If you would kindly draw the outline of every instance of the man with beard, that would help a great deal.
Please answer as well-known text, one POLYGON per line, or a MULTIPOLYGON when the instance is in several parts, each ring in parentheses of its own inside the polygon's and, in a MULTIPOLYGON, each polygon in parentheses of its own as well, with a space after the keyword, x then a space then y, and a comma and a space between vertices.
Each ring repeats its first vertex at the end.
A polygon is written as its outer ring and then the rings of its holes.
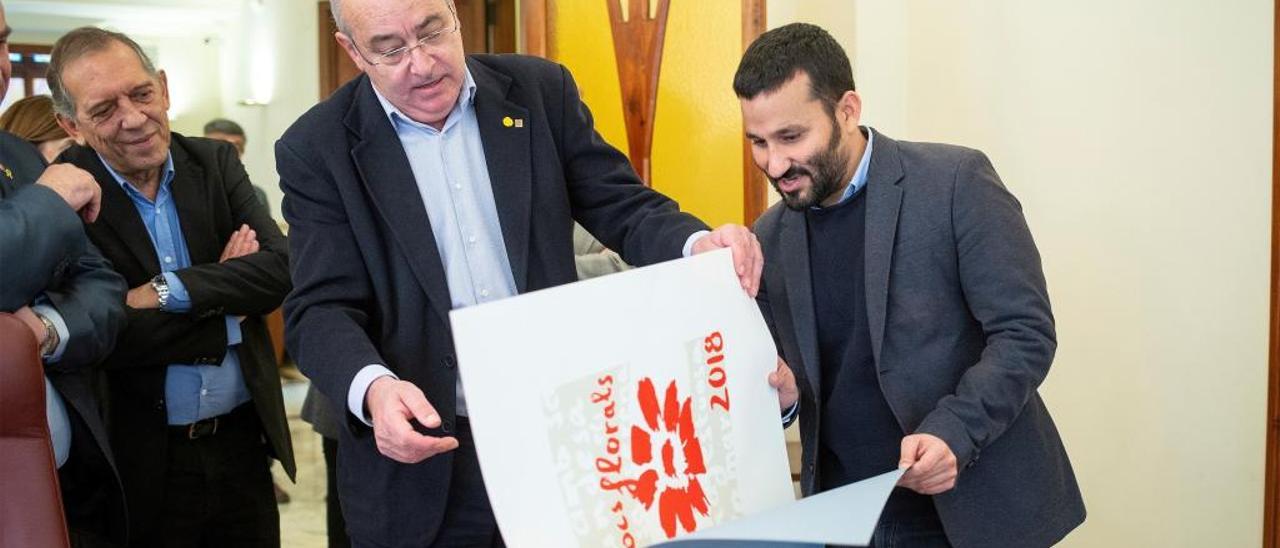
POLYGON ((858 124, 862 108, 847 57, 832 36, 814 25, 793 24, 765 33, 745 52, 734 81, 754 159, 784 200, 767 211, 755 225, 767 259, 758 301, 793 376, 785 371, 771 379, 784 406, 799 406, 803 452, 802 487, 806 494, 827 490, 901 467, 907 470, 888 502, 874 536, 873 546, 1048 546, 1058 541, 1085 519, 1083 503, 1061 439, 1036 389, 1048 373, 1056 346, 1054 325, 1038 253, 1016 199, 1007 191, 983 153, 955 146, 897 141, 858 124))

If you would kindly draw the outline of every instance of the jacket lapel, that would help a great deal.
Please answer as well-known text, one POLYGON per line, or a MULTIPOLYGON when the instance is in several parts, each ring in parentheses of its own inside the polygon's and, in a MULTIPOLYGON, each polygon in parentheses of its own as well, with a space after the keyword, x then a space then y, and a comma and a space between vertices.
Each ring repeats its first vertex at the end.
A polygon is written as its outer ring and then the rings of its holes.
POLYGON ((867 312, 870 331, 872 348, 878 368, 882 367, 881 354, 887 311, 887 303, 892 257, 902 197, 902 190, 899 184, 904 176, 896 142, 876 132, 874 145, 868 173, 865 254, 867 312))
POLYGON ((72 163, 89 171, 102 188, 102 204, 98 222, 110 227, 124 246, 137 260, 146 274, 153 275, 160 272, 159 262, 150 236, 134 204, 125 191, 106 169, 99 157, 89 147, 76 147, 63 157, 70 159, 72 163))
POLYGON ((475 100, 476 115, 504 242, 517 290, 520 294, 527 290, 528 250, 532 197, 530 126, 527 109, 508 100, 507 93, 511 84, 510 78, 469 59, 468 66, 477 85, 475 100))
POLYGON ((175 168, 175 176, 170 186, 171 195, 177 209, 180 226, 188 251, 190 261, 193 265, 218 262, 225 242, 218 242, 218 231, 213 222, 210 208, 209 189, 204 183, 204 170, 200 165, 193 161, 182 146, 178 145, 175 138, 171 151, 175 168))
POLYGON ((815 394, 820 394, 821 380, 817 340, 817 330, 813 299, 812 283, 808 245, 807 224, 803 213, 785 209, 781 220, 782 226, 781 243, 783 256, 784 274, 786 280, 787 296, 806 375, 815 394))
POLYGON ((451 303, 447 280, 428 217, 406 154, 390 121, 368 82, 367 76, 361 76, 351 107, 343 123, 355 134, 351 155, 361 182, 404 255, 414 275, 425 291, 432 307, 448 325, 448 313, 451 303))

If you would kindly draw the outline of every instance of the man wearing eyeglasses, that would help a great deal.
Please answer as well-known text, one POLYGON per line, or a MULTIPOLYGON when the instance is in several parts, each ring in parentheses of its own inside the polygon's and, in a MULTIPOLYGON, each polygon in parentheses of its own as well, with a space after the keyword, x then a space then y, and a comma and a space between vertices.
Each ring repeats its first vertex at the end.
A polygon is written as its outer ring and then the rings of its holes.
POLYGON ((290 287, 285 239, 264 205, 258 201, 234 147, 224 142, 171 133, 168 118, 169 96, 166 77, 129 36, 87 26, 65 34, 54 44, 48 78, 60 126, 89 145, 68 149, 60 158, 92 174, 102 192, 100 219, 85 230, 131 288, 125 296, 128 324, 103 366, 109 379, 109 428, 130 511, 132 546, 280 546, 280 530, 268 458, 277 458, 291 477, 295 468, 274 354, 263 316, 279 306, 290 287))
MULTIPOLYGON (((464 55, 456 10, 449 0, 344 0, 331 2, 339 43, 363 73, 299 119, 277 144, 276 157, 285 196, 282 211, 289 224, 294 291, 285 303, 290 353, 348 420, 339 444, 339 490, 349 532, 355 545, 400 546, 502 546, 478 466, 458 371, 448 320, 448 311, 574 281, 573 220, 632 264, 649 264, 721 247, 732 247, 737 270, 746 291, 754 296, 762 266, 758 242, 743 226, 729 225, 712 231, 665 197, 643 186, 624 155, 601 139, 569 73, 559 65, 526 56, 464 55)), ((540 363, 514 363, 511 367, 549 367, 540 363)))

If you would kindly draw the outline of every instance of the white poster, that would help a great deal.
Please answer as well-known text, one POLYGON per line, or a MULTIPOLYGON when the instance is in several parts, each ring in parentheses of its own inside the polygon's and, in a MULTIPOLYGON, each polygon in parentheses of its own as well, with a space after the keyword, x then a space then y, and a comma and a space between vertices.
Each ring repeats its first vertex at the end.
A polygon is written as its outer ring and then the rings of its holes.
POLYGON ((826 514, 792 507, 794 501, 776 392, 766 383, 778 355, 755 303, 741 288, 727 249, 451 312, 451 319, 471 425, 490 501, 508 547, 643 547, 702 531, 701 538, 864 542, 861 530, 872 527, 897 476, 858 492, 858 502, 832 501, 826 514), (830 538, 819 524, 798 524, 798 512, 816 517, 828 514, 832 527, 860 523, 857 537, 830 538), (759 527, 781 528, 773 534, 760 534, 759 527), (780 512, 771 519, 761 513, 772 508, 780 512))

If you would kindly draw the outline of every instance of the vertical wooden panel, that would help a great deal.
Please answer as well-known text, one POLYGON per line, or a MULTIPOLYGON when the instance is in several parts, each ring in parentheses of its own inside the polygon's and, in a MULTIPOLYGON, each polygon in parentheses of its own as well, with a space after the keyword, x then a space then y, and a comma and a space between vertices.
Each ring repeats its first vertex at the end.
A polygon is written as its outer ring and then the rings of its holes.
POLYGON ((622 92, 623 108, 628 137, 629 160, 645 185, 651 185, 651 156, 654 118, 656 114, 658 83, 670 0, 657 0, 657 7, 651 17, 649 0, 631 0, 629 15, 624 16, 620 0, 606 0, 608 8, 619 80, 622 92))
POLYGON ((516 0, 490 0, 488 4, 489 34, 489 53, 514 53, 518 50, 516 40, 517 36, 516 4, 516 0))
POLYGON ((548 36, 551 32, 547 10, 547 0, 520 0, 520 13, 522 22, 519 43, 519 52, 524 54, 542 57, 547 57, 548 36))
POLYGON ((318 31, 319 73, 319 88, 321 100, 326 98, 339 87, 360 74, 359 69, 337 42, 333 34, 337 32, 337 27, 330 14, 330 5, 328 1, 322 1, 317 3, 318 31))
MULTIPOLYGON (((743 137, 743 223, 749 228, 767 207, 767 183, 763 174, 753 161, 750 143, 743 137)), ((767 18, 765 0, 742 0, 742 45, 743 51, 761 34, 766 30, 767 18)))

